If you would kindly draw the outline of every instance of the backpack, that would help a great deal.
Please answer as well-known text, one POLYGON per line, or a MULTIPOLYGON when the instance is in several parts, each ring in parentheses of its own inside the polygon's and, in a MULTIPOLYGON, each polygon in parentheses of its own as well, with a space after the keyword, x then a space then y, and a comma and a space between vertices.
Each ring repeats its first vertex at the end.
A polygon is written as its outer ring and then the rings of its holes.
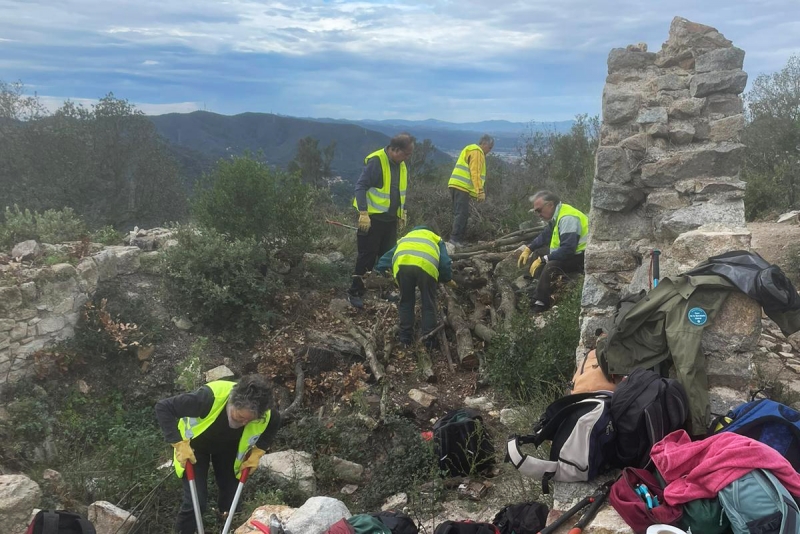
POLYGON ((798 506, 792 496, 774 475, 767 470, 755 469, 724 487, 717 495, 726 515, 730 520, 734 534, 797 534, 800 530, 798 506))
POLYGON ((571 394, 601 391, 614 391, 617 385, 608 379, 601 368, 597 360, 596 350, 591 350, 586 355, 581 363, 578 367, 571 381, 571 394))
POLYGON ((500 534, 500 532, 495 525, 488 523, 478 523, 471 521, 444 521, 436 527, 433 534, 500 534))
POLYGON ((447 472, 451 476, 466 476, 475 471, 480 471, 494 464, 494 448, 481 416, 477 411, 469 409, 458 409, 449 412, 435 423, 433 427, 433 441, 440 469, 447 472))
POLYGON ((393 534, 390 530, 380 519, 368 514, 360 514, 352 516, 346 520, 353 529, 353 534, 393 534))
POLYGON ((28 527, 26 534, 96 534, 95 528, 90 522, 79 515, 74 513, 59 510, 55 511, 45 511, 41 510, 36 514, 28 527))
MULTIPOLYGON (((718 499, 715 495, 713 498, 694 499, 682 505, 682 517, 678 526, 687 531, 705 534, 729 534, 731 531, 730 522, 724 512, 718 499)), ((654 474, 659 484, 662 489, 666 487, 666 482, 656 469, 654 474)))
MULTIPOLYGON (((621 476, 611 486, 608 499, 613 508, 635 533, 640 534, 646 532, 651 525, 664 524, 676 525, 682 518, 682 509, 668 504, 665 500, 662 486, 656 476, 645 469, 627 467, 622 470, 621 476), (659 502, 657 506, 648 506, 655 503, 645 501, 641 495, 636 492, 639 485, 644 485, 651 496, 659 502)), ((702 531, 698 534, 707 534, 702 531)))
POLYGON ((645 467, 649 462, 649 456, 652 446, 674 430, 684 428, 689 414, 688 400, 684 387, 676 380, 662 377, 649 369, 637 368, 622 382, 616 388, 610 409, 616 432, 616 446, 614 457, 615 467, 645 467))
POLYGON ((389 510, 371 514, 374 517, 378 519, 390 530, 392 534, 418 534, 419 531, 416 525, 410 516, 400 511, 389 510))
POLYGON ((787 406, 768 399, 763 399, 742 404, 730 411, 725 418, 719 419, 712 424, 711 431, 716 432, 729 431, 746 436, 770 446, 776 450, 790 462, 796 471, 800 473, 800 413, 787 406))
POLYGON ((528 502, 519 504, 508 505, 498 512, 495 516, 492 522, 498 529, 501 534, 537 534, 545 527, 547 516, 549 512, 548 507, 544 504, 536 502, 528 502))
POLYGON ((343 518, 338 521, 332 525, 326 530, 324 534, 355 534, 355 530, 353 526, 348 522, 348 520, 343 518))
POLYGON ((506 461, 510 462, 524 475, 542 480, 542 492, 549 493, 548 481, 573 482, 589 481, 610 469, 609 455, 613 450, 615 430, 611 417, 612 394, 608 392, 593 392, 565 396, 550 404, 534 426, 532 435, 510 437, 507 443, 506 461), (537 448, 546 440, 551 440, 549 461, 522 453, 519 445, 532 443, 537 448))

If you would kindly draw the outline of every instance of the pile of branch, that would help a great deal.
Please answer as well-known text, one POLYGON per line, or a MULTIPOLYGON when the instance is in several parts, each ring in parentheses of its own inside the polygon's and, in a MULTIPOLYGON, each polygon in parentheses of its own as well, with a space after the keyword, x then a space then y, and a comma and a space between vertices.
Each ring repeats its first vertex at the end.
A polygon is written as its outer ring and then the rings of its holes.
POLYGON ((459 249, 450 257, 454 260, 478 257, 485 260, 496 262, 501 261, 506 255, 505 253, 512 251, 520 246, 528 243, 532 240, 544 229, 544 225, 540 225, 533 228, 515 231, 488 242, 482 242, 472 246, 459 249))

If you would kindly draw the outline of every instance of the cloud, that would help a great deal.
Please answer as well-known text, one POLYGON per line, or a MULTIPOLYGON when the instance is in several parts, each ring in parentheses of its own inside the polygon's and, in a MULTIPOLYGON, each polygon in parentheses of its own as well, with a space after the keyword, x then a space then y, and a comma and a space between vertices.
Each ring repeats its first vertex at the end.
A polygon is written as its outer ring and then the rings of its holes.
MULTIPOLYGON (((137 109, 148 115, 159 115, 171 113, 188 113, 202 109, 204 108, 200 103, 196 102, 149 103, 137 102, 131 102, 137 109)), ((67 100, 87 108, 97 104, 98 99, 39 95, 39 100, 49 112, 53 112, 60 108, 67 100)))

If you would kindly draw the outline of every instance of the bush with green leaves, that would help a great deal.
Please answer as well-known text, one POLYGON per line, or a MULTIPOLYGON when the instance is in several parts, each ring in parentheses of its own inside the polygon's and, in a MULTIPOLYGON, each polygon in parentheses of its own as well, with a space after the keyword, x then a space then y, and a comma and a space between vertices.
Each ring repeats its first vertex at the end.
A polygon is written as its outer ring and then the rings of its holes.
POLYGON ((234 239, 253 239, 270 250, 279 249, 290 257, 299 255, 306 249, 317 222, 313 205, 314 195, 310 187, 302 183, 297 175, 273 169, 250 155, 246 155, 228 160, 220 160, 212 172, 204 177, 201 188, 195 196, 192 207, 192 215, 200 225, 211 228, 234 239))
POLYGON ((510 397, 524 399, 540 396, 544 392, 565 386, 575 367, 575 348, 579 341, 579 321, 582 279, 565 286, 563 299, 558 302, 557 308, 547 314, 545 326, 540 328, 535 325, 532 314, 523 312, 518 314, 510 327, 493 340, 486 356, 487 376, 493 386, 510 397))
POLYGON ((31 239, 53 244, 77 240, 86 235, 87 229, 82 219, 70 208, 64 208, 60 210, 51 209, 40 213, 26 209, 22 210, 17 206, 5 208, 3 223, 0 227, 0 246, 11 247, 20 242, 31 239))
POLYGON ((110 246, 123 244, 123 235, 110 225, 106 225, 94 231, 92 235, 92 240, 95 242, 110 246))
POLYGON ((275 293, 281 286, 280 279, 271 275, 268 267, 271 261, 264 248, 258 244, 254 238, 230 238, 211 228, 197 229, 181 225, 175 234, 178 244, 166 250, 164 258, 165 283, 169 297, 174 305, 193 320, 215 331, 229 333, 237 337, 249 337, 257 332, 259 325, 269 322, 272 316, 271 310, 275 293))

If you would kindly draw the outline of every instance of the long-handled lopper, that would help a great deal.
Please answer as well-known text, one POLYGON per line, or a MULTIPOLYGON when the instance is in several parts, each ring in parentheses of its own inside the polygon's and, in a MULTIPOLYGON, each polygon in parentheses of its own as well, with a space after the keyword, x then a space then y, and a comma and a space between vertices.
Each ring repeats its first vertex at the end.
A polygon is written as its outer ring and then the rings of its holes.
POLYGON ((336 221, 329 220, 325 219, 327 220, 325 222, 332 225, 350 229, 355 230, 359 230, 358 227, 341 223, 336 221))
POLYGON ((593 501, 591 505, 584 513, 581 518, 569 532, 568 534, 581 534, 583 530, 593 519, 606 500, 609 492, 610 486, 606 484, 600 487, 593 497, 593 501))
POLYGON ((580 520, 569 532, 569 534, 580 534, 585 526, 592 520, 594 516, 605 501, 607 497, 612 481, 601 485, 594 494, 584 498, 564 513, 555 521, 540 531, 538 534, 550 534, 554 532, 561 526, 568 521, 582 509, 591 504, 580 520))
POLYGON ((192 462, 186 461, 185 467, 186 475, 189 483, 194 512, 197 528, 197 534, 204 534, 201 509, 200 508, 193 466, 192 462))
POLYGON ((244 468, 241 473, 238 485, 223 529, 222 534, 228 534, 231 527, 232 521, 238 505, 239 500, 240 500, 244 485, 249 475, 250 468, 244 468))

